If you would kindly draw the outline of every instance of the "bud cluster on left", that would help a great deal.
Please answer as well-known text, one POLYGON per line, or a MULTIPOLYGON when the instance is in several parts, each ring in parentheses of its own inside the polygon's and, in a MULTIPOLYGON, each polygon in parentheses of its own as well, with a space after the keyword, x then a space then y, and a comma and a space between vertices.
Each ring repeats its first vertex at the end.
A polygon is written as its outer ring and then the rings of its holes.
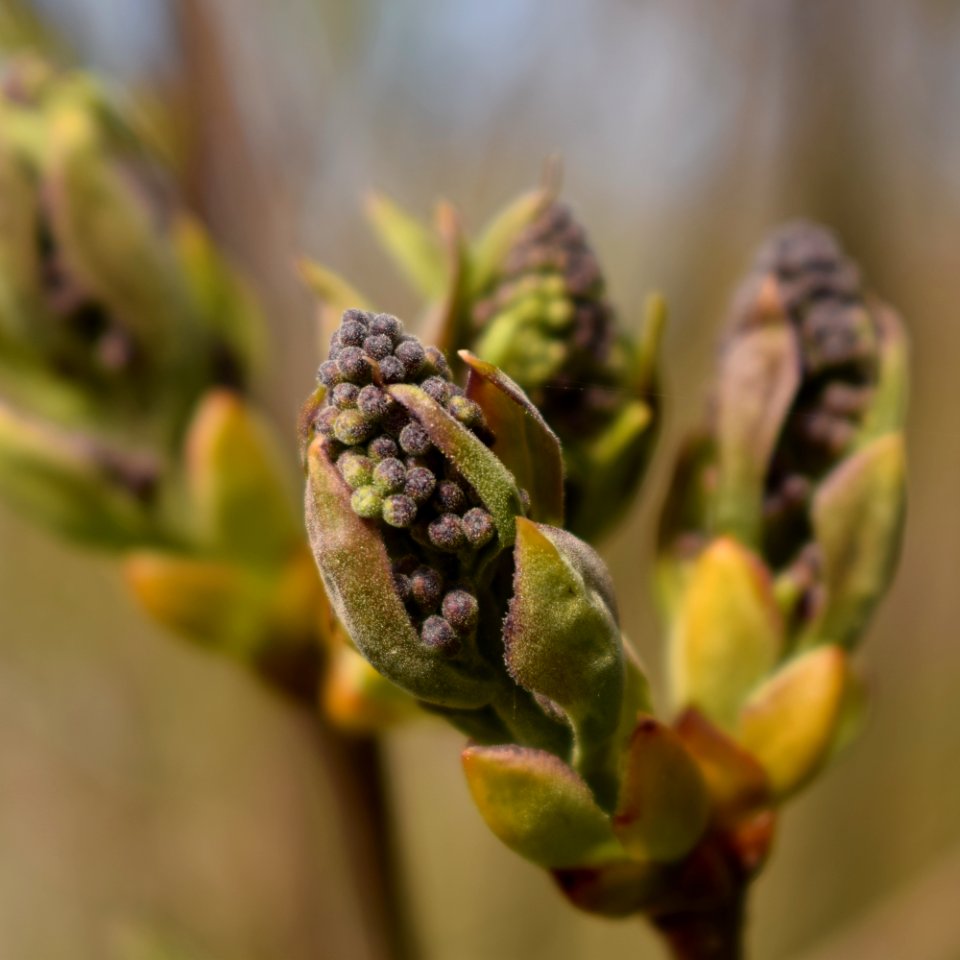
POLYGON ((0 494, 25 516, 85 546, 120 552, 131 587, 150 614, 197 642, 248 661, 287 687, 316 676, 307 668, 317 656, 316 636, 325 621, 323 599, 303 538, 292 483, 274 438, 248 394, 263 340, 260 314, 201 226, 180 202, 175 184, 129 114, 89 74, 60 72, 33 55, 8 60, 0 77, 0 425, 0 494))

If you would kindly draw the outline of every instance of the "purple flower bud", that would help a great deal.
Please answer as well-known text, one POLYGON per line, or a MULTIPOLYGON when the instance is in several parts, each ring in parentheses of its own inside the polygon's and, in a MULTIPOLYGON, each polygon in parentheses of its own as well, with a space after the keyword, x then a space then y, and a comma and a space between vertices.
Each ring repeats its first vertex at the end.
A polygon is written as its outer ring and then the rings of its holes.
POLYGON ((425 360, 441 377, 448 377, 450 374, 450 368, 445 356, 437 347, 430 345, 425 350, 425 360))
POLYGON ((373 463, 369 458, 353 452, 347 452, 340 456, 336 463, 341 475, 350 487, 355 490, 371 483, 373 475, 373 463))
POLYGON ((399 452, 399 448, 393 439, 385 435, 379 435, 371 440, 367 447, 367 454, 372 460, 377 461, 389 458, 396 457, 399 452))
POLYGON ((360 391, 356 385, 351 383, 339 383, 332 388, 331 399, 333 404, 340 409, 349 409, 357 406, 357 399, 360 391))
POLYGON ((462 526, 464 534, 467 540, 474 549, 480 549, 492 540, 495 532, 495 526, 492 516, 486 511, 481 508, 473 508, 464 514, 462 520, 462 526))
POLYGON ((428 468, 421 466, 415 466, 406 470, 404 492, 418 504, 423 504, 429 500, 436 486, 436 480, 434 475, 428 468))
POLYGON ((342 313, 341 324, 345 324, 349 322, 355 322, 367 328, 373 316, 368 312, 358 308, 349 308, 342 313))
POLYGON ((380 373, 385 383, 399 383, 403 382, 406 376, 406 369, 402 361, 395 356, 388 356, 379 362, 380 373))
POLYGON ((359 390, 356 400, 357 407, 364 415, 373 420, 380 420, 386 415, 388 408, 387 398, 381 389, 371 383, 359 390))
POLYGON ((432 446, 429 436, 424 428, 419 423, 409 422, 400 432, 399 441, 401 448, 407 453, 413 456, 423 456, 427 454, 432 446))
POLYGON ((373 483, 384 495, 397 493, 403 490, 406 478, 406 470, 403 463, 399 459, 389 458, 381 461, 376 465, 373 471, 373 483))
POLYGON ((436 549, 446 552, 455 553, 467 543, 463 526, 459 517, 451 513, 445 513, 430 523, 428 529, 428 535, 430 542, 436 549))
POLYGON ((435 569, 425 566, 420 566, 415 569, 410 576, 412 597, 417 605, 424 611, 435 610, 441 599, 443 584, 441 575, 435 569))
POLYGON ((360 347, 352 346, 342 347, 337 356, 337 364, 345 379, 358 384, 368 382, 370 375, 370 366, 360 347))
POLYGON ((451 395, 451 384, 441 376, 432 376, 420 383, 421 389, 437 402, 441 404, 446 404, 451 395))
POLYGON ((370 335, 363 342, 363 351, 370 357, 378 361, 390 356, 393 351, 393 342, 388 336, 382 335, 370 335))
POLYGON ((383 501, 382 516, 385 522, 394 527, 401 528, 409 527, 417 516, 417 505, 411 497, 403 494, 396 494, 388 497, 383 501))
POLYGON ((421 630, 421 639, 426 646, 445 655, 454 655, 459 651, 461 644, 459 638, 451 625, 444 618, 437 616, 430 616, 425 620, 421 630))
POLYGON ((381 313, 374 316, 371 321, 369 329, 371 334, 382 335, 395 339, 402 334, 402 324, 398 318, 392 315, 384 313, 381 313))
POLYGON ((362 443, 369 439, 375 428, 374 424, 369 421, 359 410, 353 409, 339 411, 334 426, 334 434, 336 439, 349 446, 362 443))
POLYGON ((412 599, 412 589, 410 577, 405 574, 398 572, 394 572, 394 584, 397 593, 405 603, 412 599))
POLYGON ((426 360, 424 348, 415 338, 401 342, 394 350, 394 356, 401 361, 408 377, 414 377, 422 368, 426 360))
POLYGON ((333 360, 328 360, 320 364, 317 375, 317 380, 329 389, 343 380, 343 377, 337 362, 333 360))
POLYGON ((436 496, 436 502, 443 511, 458 514, 462 513, 467 505, 467 498, 461 486, 453 480, 443 480, 437 485, 436 496))
POLYGON ((351 498, 351 507, 358 516, 368 519, 372 519, 380 516, 382 508, 382 497, 375 487, 368 485, 356 489, 351 498))
POLYGON ((335 426, 340 412, 334 407, 328 406, 321 409, 318 413, 314 421, 314 427, 316 432, 322 436, 330 438, 334 436, 335 426))
POLYGON ((444 596, 441 606, 441 613, 458 634, 465 635, 470 634, 476 626, 478 615, 478 601, 474 596, 462 589, 457 589, 449 592, 444 596))
POLYGON ((469 428, 485 426, 483 411, 477 403, 463 396, 454 395, 450 397, 447 403, 447 409, 454 418, 469 428))
POLYGON ((338 340, 341 348, 349 346, 361 346, 367 335, 367 329, 360 323, 354 320, 350 320, 343 323, 338 330, 338 340))

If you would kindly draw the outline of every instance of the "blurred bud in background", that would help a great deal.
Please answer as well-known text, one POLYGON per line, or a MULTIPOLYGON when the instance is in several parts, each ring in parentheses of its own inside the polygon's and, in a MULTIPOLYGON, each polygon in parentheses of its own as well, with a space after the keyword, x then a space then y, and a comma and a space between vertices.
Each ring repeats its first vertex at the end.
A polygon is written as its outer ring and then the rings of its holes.
POLYGON ((723 343, 707 428, 690 440, 679 461, 661 523, 660 583, 671 630, 671 667, 675 705, 697 707, 721 727, 733 732, 764 762, 781 793, 804 782, 848 731, 847 721, 861 698, 846 655, 862 636, 871 612, 886 591, 898 554, 904 507, 905 466, 902 430, 906 399, 906 342, 901 323, 891 308, 865 292, 857 267, 845 257, 832 233, 812 224, 793 223, 777 231, 758 256, 756 266, 738 293, 723 343))
MULTIPOLYGON (((368 214, 380 240, 427 303, 428 338, 450 353, 466 347, 511 378, 529 397, 560 440, 563 449, 566 527, 577 535, 594 541, 607 532, 634 500, 651 454, 659 421, 656 357, 666 309, 660 297, 649 298, 641 338, 636 342, 621 327, 607 295, 602 269, 581 225, 557 199, 555 185, 549 184, 523 195, 497 214, 475 242, 467 242, 454 209, 440 203, 432 231, 386 197, 373 194, 368 204, 368 214)), ((305 269, 315 288, 330 305, 330 317, 344 307, 367 302, 356 290, 324 268, 312 264, 305 269)))

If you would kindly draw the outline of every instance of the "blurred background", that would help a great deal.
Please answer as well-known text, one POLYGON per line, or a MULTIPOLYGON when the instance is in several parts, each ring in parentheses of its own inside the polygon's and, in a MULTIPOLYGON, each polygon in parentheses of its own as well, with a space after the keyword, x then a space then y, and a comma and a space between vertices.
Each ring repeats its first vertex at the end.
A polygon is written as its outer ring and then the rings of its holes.
MULTIPOLYGON (((766 230, 785 218, 810 215, 833 225, 881 294, 905 314, 914 341, 910 516, 899 580, 874 625, 866 652, 876 702, 863 740, 786 813, 772 862, 753 895, 752 955, 769 960, 950 959, 960 958, 960 642, 960 511, 956 500, 960 468, 960 4, 946 0, 700 0, 354 0, 38 0, 26 5, 46 21, 72 62, 99 68, 158 125, 191 200, 267 306, 275 350, 264 399, 292 438, 296 408, 311 386, 317 356, 311 306, 291 267, 301 251, 330 264, 403 317, 414 302, 374 245, 361 213, 364 190, 376 186, 425 215, 440 195, 454 200, 473 229, 512 195, 534 183, 546 154, 563 155, 566 196, 589 230, 626 324, 639 322, 643 293, 660 288, 673 309, 664 358, 667 428, 644 500, 604 548, 622 596, 627 629, 657 676, 660 647, 648 587, 653 523, 675 440, 698 415, 728 296, 766 230)), ((0 509, 0 954, 6 958, 227 958, 241 960, 374 957, 360 905, 342 880, 345 854, 323 770, 316 765, 308 724, 238 668, 173 641, 143 621, 111 562, 69 549, 0 509)), ((659 957, 659 946, 638 921, 613 923, 573 914, 541 872, 502 849, 472 808, 460 775, 457 734, 425 721, 387 737, 406 887, 424 960, 659 957)))

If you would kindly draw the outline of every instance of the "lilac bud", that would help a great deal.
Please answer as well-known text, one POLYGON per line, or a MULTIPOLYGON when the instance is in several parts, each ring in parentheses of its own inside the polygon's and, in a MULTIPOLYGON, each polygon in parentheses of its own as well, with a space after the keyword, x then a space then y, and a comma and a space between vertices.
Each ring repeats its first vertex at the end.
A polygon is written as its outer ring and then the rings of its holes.
POLYGON ((451 384, 446 380, 439 376, 433 376, 423 381, 420 385, 421 389, 437 402, 441 404, 446 404, 451 395, 451 384))
POLYGON ((427 611, 435 609, 440 602, 443 584, 441 575, 435 570, 426 566, 420 566, 413 571, 410 577, 412 598, 421 609, 427 611))
POLYGON ((339 329, 338 334, 338 339, 341 348, 349 346, 361 346, 367 335, 367 330, 361 323, 351 320, 343 323, 339 329))
POLYGON ((419 423, 409 422, 400 433, 399 440, 401 448, 407 453, 414 456, 423 456, 427 454, 432 446, 429 436, 424 428, 419 423))
POLYGON ((337 362, 333 360, 327 360, 321 364, 318 370, 317 377, 318 381, 329 389, 335 385, 342 381, 343 377, 337 362))
POLYGON ((399 452, 397 445, 394 440, 385 435, 379 435, 371 440, 367 447, 367 453, 370 458, 376 462, 389 458, 396 457, 399 452))
POLYGON ((351 452, 347 452, 339 457, 337 461, 337 466, 344 479, 351 488, 355 490, 361 487, 371 484, 373 476, 373 464, 370 459, 359 454, 351 452))
POLYGON ((374 316, 371 321, 369 329, 371 334, 379 335, 383 335, 394 339, 402 335, 402 324, 398 318, 390 314, 382 313, 374 316))
POLYGON ((329 406, 321 409, 317 415, 314 422, 316 432, 322 436, 330 438, 334 436, 335 426, 340 412, 335 407, 329 406))
POLYGON ((409 527, 413 522, 417 513, 417 505, 412 498, 403 494, 395 494, 386 498, 383 502, 382 515, 385 522, 394 527, 401 528, 409 527))
POLYGON ((402 361, 395 356, 389 356, 378 362, 382 379, 387 383, 399 383, 403 382, 406 376, 406 369, 402 361))
POLYGON ((428 535, 430 542, 436 549, 446 552, 454 553, 461 549, 466 543, 465 533, 460 518, 450 512, 442 515, 428 525, 428 535))
POLYGON ((363 351, 370 357, 378 361, 390 356, 393 350, 393 343, 389 336, 382 335, 370 335, 363 342, 363 351))
POLYGON ((444 596, 441 606, 441 612, 443 616, 460 635, 468 635, 476 626, 478 615, 478 601, 474 596, 462 589, 457 589, 449 592, 444 596))
POLYGON ((449 365, 442 351, 438 348, 434 346, 428 346, 425 350, 425 358, 427 363, 442 377, 448 377, 450 373, 449 365))
POLYGON ((386 494, 399 493, 404 487, 406 476, 406 470, 402 462, 395 458, 390 458, 380 461, 373 470, 373 483, 381 493, 386 494))
POLYGON ((446 655, 454 655, 460 650, 460 641, 452 626, 444 618, 437 616, 430 616, 425 621, 421 630, 421 639, 426 646, 446 655))
POLYGON ((462 519, 462 526, 464 534, 467 540, 474 549, 480 549, 492 540, 495 532, 494 522, 491 514, 481 508, 473 508, 465 513, 462 519))
POLYGON ((357 408, 367 417, 374 420, 380 420, 386 415, 388 408, 387 398, 381 389, 371 383, 359 390, 356 401, 357 408))
POLYGON ((357 399, 360 391, 356 385, 348 382, 334 385, 331 395, 332 404, 341 409, 349 409, 357 406, 357 399))
POLYGON ((370 369, 369 362, 359 347, 349 346, 341 349, 338 353, 336 362, 344 378, 354 383, 364 383, 370 378, 370 369))
POLYGON ((485 425, 483 411, 477 403, 463 396, 450 396, 447 405, 447 409, 454 418, 467 427, 477 427, 485 425))
POLYGON ((351 498, 351 507, 358 516, 368 519, 372 519, 380 516, 382 508, 382 497, 375 487, 368 485, 355 490, 351 498))
POLYGON ((334 426, 334 434, 336 439, 349 446, 355 445, 364 442, 369 439, 374 430, 374 425, 356 409, 339 410, 334 426))
POLYGON ((436 485, 435 475, 427 468, 422 466, 415 466, 406 470, 404 492, 418 504, 426 503, 433 493, 436 485))
POLYGON ((401 342, 394 350, 394 356, 401 361, 408 377, 414 377, 421 369, 426 361, 425 352, 421 344, 415 338, 401 342))
POLYGON ((461 486, 453 480, 443 480, 437 485, 436 496, 436 502, 443 511, 458 514, 462 513, 467 505, 467 498, 461 486))

